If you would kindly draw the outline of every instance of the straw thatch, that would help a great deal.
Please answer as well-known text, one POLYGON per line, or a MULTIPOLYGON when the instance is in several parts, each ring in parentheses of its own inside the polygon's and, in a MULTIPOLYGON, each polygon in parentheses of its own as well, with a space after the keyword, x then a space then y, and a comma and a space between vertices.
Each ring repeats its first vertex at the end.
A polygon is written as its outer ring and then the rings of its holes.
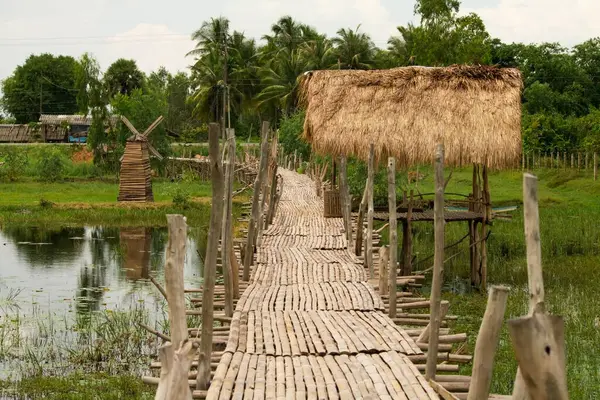
POLYGON ((405 166, 431 162, 436 144, 441 142, 445 144, 446 163, 456 165, 479 163, 495 168, 514 166, 519 160, 521 149, 521 98, 522 81, 519 70, 479 66, 454 66, 441 68, 411 67, 372 71, 340 70, 316 71, 305 74, 301 81, 301 98, 306 108, 304 136, 319 154, 354 155, 364 160, 368 158, 370 142, 374 144, 377 160, 384 160, 389 156, 395 156, 397 165, 405 166))

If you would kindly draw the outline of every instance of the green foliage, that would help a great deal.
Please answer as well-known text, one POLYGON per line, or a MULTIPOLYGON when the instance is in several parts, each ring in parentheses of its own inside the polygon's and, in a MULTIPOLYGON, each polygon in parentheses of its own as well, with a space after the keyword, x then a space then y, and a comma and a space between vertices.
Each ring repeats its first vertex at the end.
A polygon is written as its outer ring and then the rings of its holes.
POLYGON ((26 167, 28 163, 28 158, 25 152, 20 151, 18 148, 6 146, 0 150, 0 179, 14 182, 24 175, 26 167))
POLYGON ((52 182, 56 182, 63 179, 65 170, 69 161, 67 157, 60 150, 53 148, 47 149, 43 148, 37 160, 36 166, 39 179, 43 181, 52 182))
POLYGON ((310 146, 302 137, 305 114, 304 110, 298 112, 282 120, 279 130, 279 142, 283 147, 284 152, 287 154, 292 154, 295 152, 305 160, 309 158, 311 149, 310 146))
POLYGON ((72 114, 77 111, 76 92, 73 88, 74 87, 77 62, 71 56, 54 56, 50 54, 43 54, 39 55, 31 55, 24 64, 17 67, 11 76, 2 81, 2 105, 6 112, 13 116, 17 123, 26 123, 39 120, 40 108, 44 113, 53 114, 72 114))
POLYGON ((54 203, 42 197, 39 202, 39 206, 44 209, 52 208, 54 205, 54 203))
POLYGON ((117 94, 126 95, 132 94, 134 90, 142 88, 144 84, 144 74, 139 70, 135 61, 123 59, 122 58, 117 60, 112 64, 108 68, 104 75, 104 85, 109 98, 114 98, 117 94))
POLYGON ((87 115, 90 107, 97 106, 100 87, 100 82, 99 77, 100 71, 100 67, 96 59, 88 53, 84 53, 79 60, 75 68, 75 86, 78 90, 76 98, 79 111, 82 115, 87 115))
POLYGON ((176 191, 172 201, 174 205, 175 206, 182 209, 186 209, 189 208, 190 204, 190 194, 186 191, 180 188, 179 187, 176 191))

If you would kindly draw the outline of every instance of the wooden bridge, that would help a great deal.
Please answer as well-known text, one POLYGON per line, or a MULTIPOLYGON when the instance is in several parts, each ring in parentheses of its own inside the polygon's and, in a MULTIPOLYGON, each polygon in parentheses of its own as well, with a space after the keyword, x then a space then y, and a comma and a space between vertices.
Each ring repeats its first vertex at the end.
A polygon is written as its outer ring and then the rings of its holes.
MULTIPOLYGON (((409 399, 438 399, 438 395, 425 379, 413 361, 424 359, 422 351, 408 331, 399 326, 385 314, 386 305, 368 280, 362 261, 349 250, 341 218, 323 218, 323 202, 315 193, 313 181, 306 176, 280 169, 284 182, 282 195, 274 222, 263 234, 257 250, 251 281, 239 300, 231 322, 229 337, 207 394, 206 399, 341 399, 364 398, 409 399)), ((468 377, 454 376, 450 384, 468 387, 468 377)), ((424 301, 400 296, 410 306, 424 301)), ((407 320, 409 315, 399 315, 407 320)))

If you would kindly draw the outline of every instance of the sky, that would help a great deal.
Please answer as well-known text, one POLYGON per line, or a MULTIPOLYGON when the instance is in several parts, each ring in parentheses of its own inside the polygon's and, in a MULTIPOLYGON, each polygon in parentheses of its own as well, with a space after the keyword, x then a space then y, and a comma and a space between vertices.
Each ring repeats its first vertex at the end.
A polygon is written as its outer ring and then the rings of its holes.
MULTIPOLYGON (((189 35, 210 17, 225 16, 230 19, 232 28, 257 39, 269 31, 271 25, 282 15, 291 15, 296 19, 332 36, 342 27, 356 28, 360 23, 362 30, 369 33, 377 46, 385 47, 389 37, 397 33, 397 26, 416 21, 413 14, 414 0, 187 0, 53 0, 0 0, 0 80, 12 74, 16 66, 22 64, 30 54, 46 52, 78 56, 88 51, 98 59, 103 70, 119 57, 136 59, 140 69, 147 73, 163 65, 172 72, 186 69, 192 60, 184 55, 195 46, 189 35)), ((567 47, 600 35, 600 26, 597 22, 600 9, 600 0, 462 0, 461 13, 475 12, 481 16, 490 34, 506 42, 559 42, 567 47)))

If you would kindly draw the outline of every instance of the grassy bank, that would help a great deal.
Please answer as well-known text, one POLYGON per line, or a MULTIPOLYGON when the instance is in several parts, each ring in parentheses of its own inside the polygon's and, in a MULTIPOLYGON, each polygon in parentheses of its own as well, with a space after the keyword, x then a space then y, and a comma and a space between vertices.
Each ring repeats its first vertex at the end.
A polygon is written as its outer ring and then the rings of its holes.
MULTIPOLYGON (((162 226, 166 224, 165 214, 178 213, 186 215, 189 225, 196 226, 206 224, 209 218, 211 189, 210 183, 195 181, 181 181, 177 182, 155 179, 153 183, 155 203, 117 203, 118 184, 116 180, 79 180, 67 182, 45 183, 29 180, 12 183, 0 183, 0 226, 17 225, 22 226, 79 225, 130 226, 162 226)), ((235 199, 238 203, 244 197, 240 196, 235 199)))
MULTIPOLYGON (((566 327, 567 368, 570 399, 600 399, 600 353, 597 348, 600 341, 600 298, 597 293, 597 284, 594 278, 600 271, 600 214, 600 182, 594 182, 589 174, 572 171, 538 171, 539 182, 540 218, 546 303, 552 313, 564 316, 566 327)), ((495 220, 488 246, 489 284, 507 284, 511 289, 505 318, 510 319, 527 313, 527 277, 522 210, 520 206, 510 221, 495 220)), ((456 252, 460 254, 445 264, 444 298, 451 301, 451 313, 460 316, 454 327, 455 331, 469 333, 468 349, 472 353, 487 300, 486 296, 470 289, 468 243, 463 242, 455 248, 447 250, 446 259, 456 252)), ((516 371, 516 363, 507 329, 504 325, 495 365, 492 392, 510 395, 516 371)), ((491 173, 490 185, 493 204, 522 204, 522 175, 520 171, 491 173)), ((414 223, 414 240, 415 270, 424 270, 432 266, 433 242, 433 224, 414 223)), ((468 194, 471 183, 471 170, 456 170, 446 191, 468 194)), ((446 243, 455 243, 469 231, 465 223, 446 224, 446 243)), ((425 169, 426 179, 418 185, 422 193, 433 191, 432 172, 425 169)), ((469 373, 471 367, 466 367, 462 372, 469 373)), ((401 241, 401 228, 398 236, 401 241)))

